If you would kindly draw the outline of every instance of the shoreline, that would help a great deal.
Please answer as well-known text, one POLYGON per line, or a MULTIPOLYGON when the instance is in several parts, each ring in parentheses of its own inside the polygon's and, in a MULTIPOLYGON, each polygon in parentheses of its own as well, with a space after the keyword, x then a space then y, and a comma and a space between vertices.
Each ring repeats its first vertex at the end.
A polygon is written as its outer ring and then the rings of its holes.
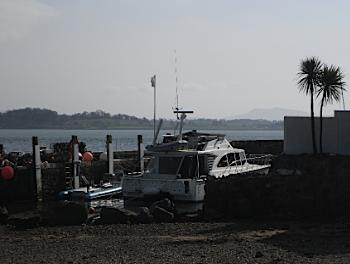
POLYGON ((188 223, 121 225, 43 227, 22 231, 12 230, 0 225, 0 263, 89 263, 93 262, 98 263, 277 263, 348 263, 350 259, 350 224, 341 221, 328 223, 312 222, 313 221, 284 222, 240 220, 235 222, 221 223, 188 223))

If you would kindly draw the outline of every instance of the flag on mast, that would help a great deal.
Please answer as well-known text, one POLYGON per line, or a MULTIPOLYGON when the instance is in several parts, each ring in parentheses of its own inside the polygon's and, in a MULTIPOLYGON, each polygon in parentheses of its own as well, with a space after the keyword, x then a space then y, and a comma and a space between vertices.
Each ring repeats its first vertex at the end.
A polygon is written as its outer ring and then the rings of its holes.
POLYGON ((155 89, 156 85, 156 75, 155 75, 151 77, 151 83, 152 87, 154 87, 155 89))
POLYGON ((154 74, 151 79, 151 81, 152 87, 156 87, 156 77, 154 74))

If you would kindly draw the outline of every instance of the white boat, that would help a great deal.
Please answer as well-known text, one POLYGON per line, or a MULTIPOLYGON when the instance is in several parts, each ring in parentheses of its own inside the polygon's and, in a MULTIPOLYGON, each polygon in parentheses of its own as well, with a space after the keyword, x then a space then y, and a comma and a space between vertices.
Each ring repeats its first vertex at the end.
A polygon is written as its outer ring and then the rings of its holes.
POLYGON ((182 125, 187 113, 192 113, 192 111, 180 111, 178 110, 174 113, 181 114, 179 134, 175 135, 168 134, 164 136, 162 143, 154 144, 146 148, 148 152, 153 158, 145 171, 137 174, 125 175, 122 181, 123 196, 125 200, 138 198, 145 199, 149 197, 160 195, 166 195, 176 201, 181 201, 200 202, 204 200, 205 192, 204 186, 208 177, 220 178, 238 174, 251 173, 267 173, 271 164, 253 164, 247 158, 244 150, 232 147, 223 134, 215 134, 201 133, 194 130, 186 133, 182 133, 182 125))

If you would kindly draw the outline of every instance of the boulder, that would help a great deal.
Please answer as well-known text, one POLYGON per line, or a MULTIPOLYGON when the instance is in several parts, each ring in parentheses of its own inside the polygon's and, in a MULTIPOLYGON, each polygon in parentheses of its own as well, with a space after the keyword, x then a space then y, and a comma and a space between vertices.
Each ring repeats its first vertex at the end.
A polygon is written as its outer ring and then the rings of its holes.
POLYGON ((174 214, 176 213, 176 210, 175 205, 170 199, 166 198, 163 199, 155 202, 150 206, 150 211, 153 215, 155 207, 159 207, 165 209, 165 210, 174 214))
POLYGON ((152 223, 153 221, 153 217, 150 211, 147 207, 140 207, 136 219, 138 223, 147 224, 152 223))
POLYGON ((46 213, 47 218, 49 224, 58 225, 80 225, 86 223, 88 215, 86 209, 84 205, 76 202, 68 201, 61 201, 53 204, 48 208, 46 213))
POLYGON ((173 213, 166 210, 165 209, 158 206, 155 206, 153 209, 153 216, 156 222, 162 223, 167 222, 172 222, 174 219, 174 215, 173 213))
POLYGON ((135 223, 136 221, 137 214, 129 210, 121 208, 113 207, 103 207, 100 214, 101 218, 101 222, 104 224, 120 224, 135 223))
POLYGON ((26 229, 33 228, 38 226, 41 218, 39 213, 36 211, 24 211, 26 212, 17 213, 9 216, 7 220, 7 224, 13 226, 17 229, 22 229, 20 230, 26 229))
POLYGON ((8 211, 6 207, 4 206, 0 206, 0 224, 5 224, 7 222, 8 216, 8 211))

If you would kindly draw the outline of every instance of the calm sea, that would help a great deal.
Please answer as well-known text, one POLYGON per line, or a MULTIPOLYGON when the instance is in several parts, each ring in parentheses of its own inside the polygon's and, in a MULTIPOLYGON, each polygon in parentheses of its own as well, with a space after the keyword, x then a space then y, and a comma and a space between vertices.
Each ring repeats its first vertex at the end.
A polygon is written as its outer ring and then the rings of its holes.
MULTIPOLYGON (((31 144, 32 136, 37 136, 39 140, 39 144, 43 146, 49 146, 53 143, 62 142, 68 142, 71 138, 72 135, 77 135, 79 140, 84 142, 87 144, 87 148, 92 151, 104 151, 106 135, 111 133, 116 150, 137 150, 137 135, 143 135, 145 145, 151 144, 153 137, 153 130, 58 130, 36 129, 0 129, 0 144, 3 144, 6 152, 17 151, 31 152, 32 147, 31 144)), ((283 130, 266 130, 262 131, 252 130, 201 130, 200 132, 217 133, 225 134, 228 140, 246 140, 269 139, 283 139, 283 130)), ((159 133, 162 135, 171 131, 163 130, 159 133)))

